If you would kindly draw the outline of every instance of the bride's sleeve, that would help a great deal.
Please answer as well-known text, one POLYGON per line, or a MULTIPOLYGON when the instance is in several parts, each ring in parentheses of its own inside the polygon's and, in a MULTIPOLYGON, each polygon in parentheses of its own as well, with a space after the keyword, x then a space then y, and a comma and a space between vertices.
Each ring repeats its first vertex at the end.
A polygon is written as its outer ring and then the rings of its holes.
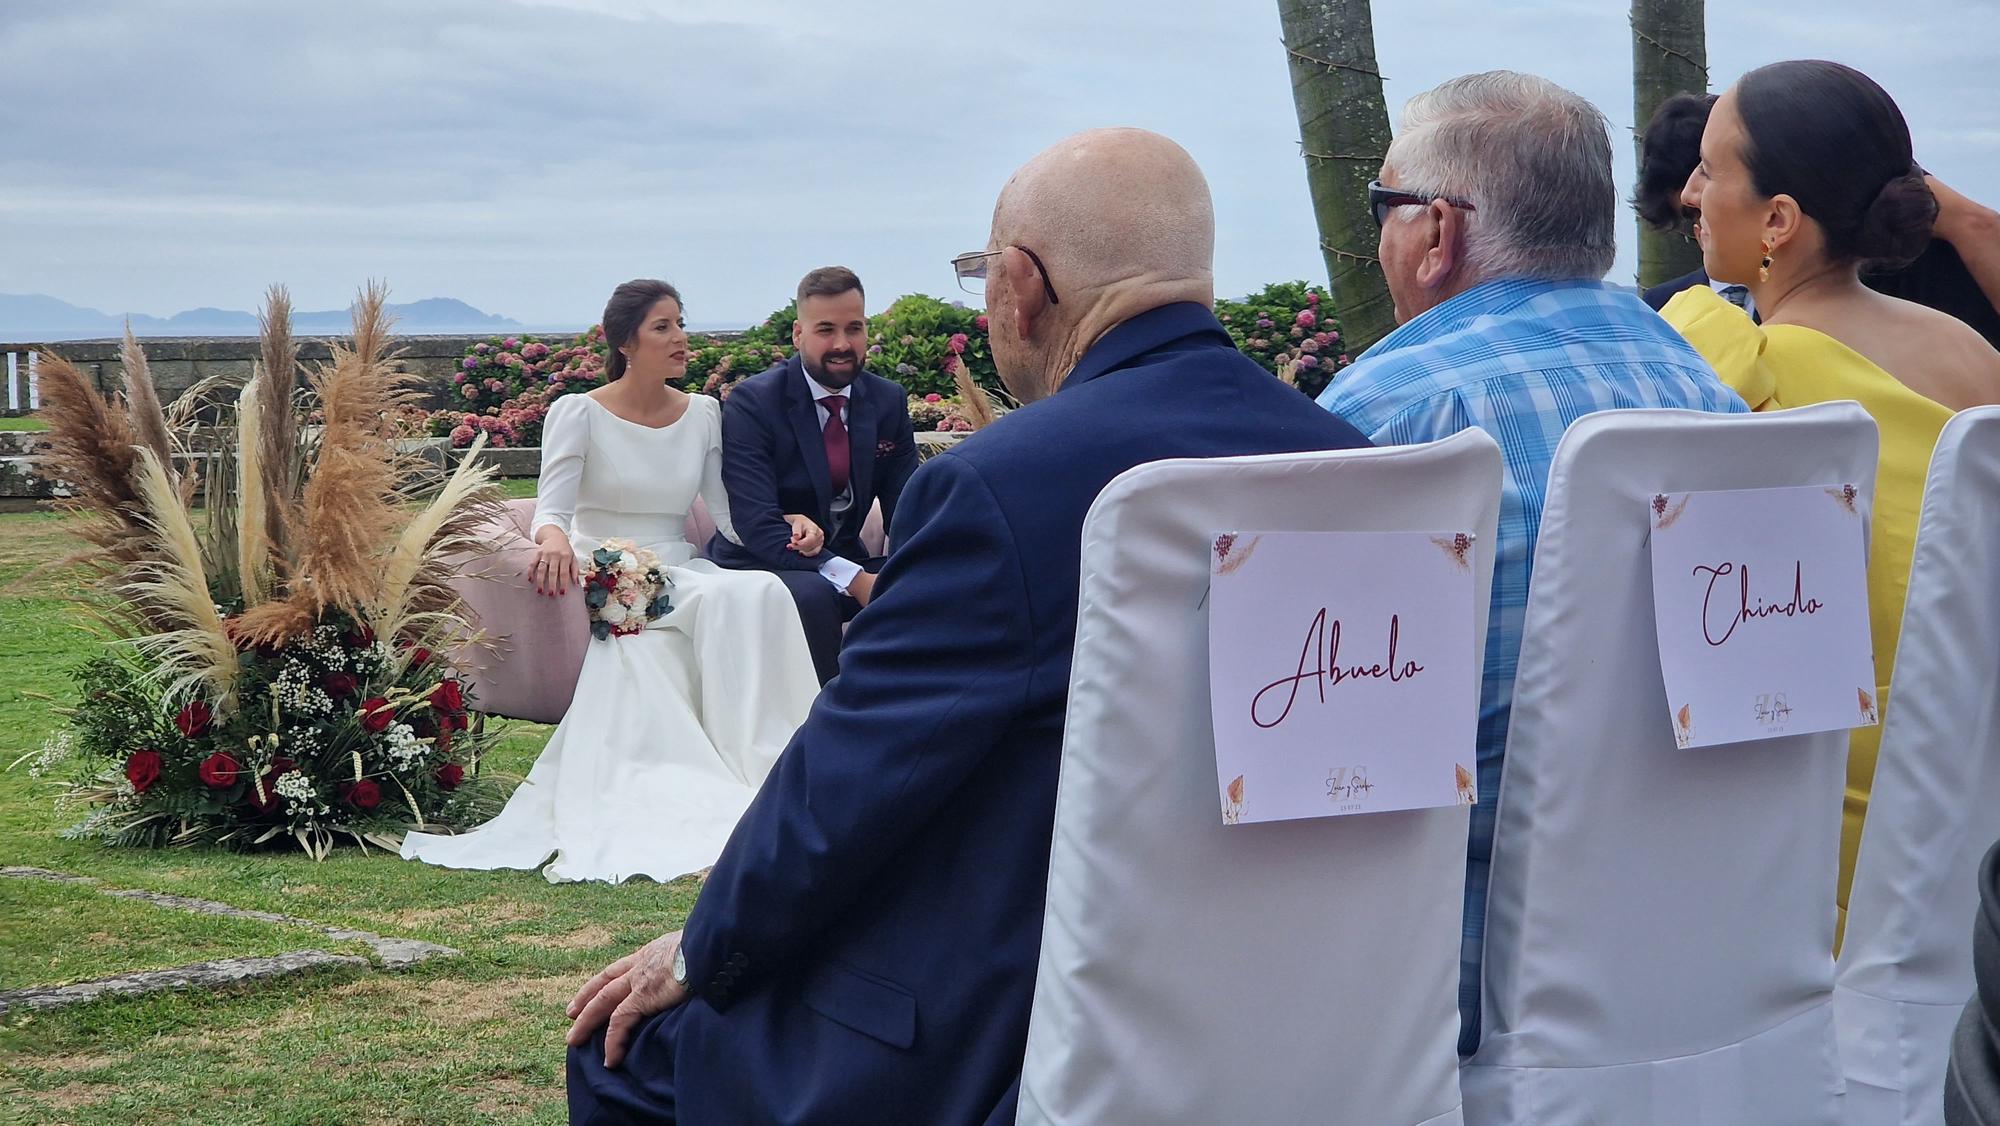
POLYGON ((721 414, 719 401, 710 400, 716 406, 709 413, 709 439, 705 454, 700 494, 718 531, 730 542, 739 546, 742 542, 733 526, 727 492, 722 479, 721 414))
POLYGON ((554 525, 568 537, 571 532, 589 439, 589 421, 579 394, 560 398, 550 409, 544 421, 537 503, 530 533, 532 539, 543 526, 554 525))

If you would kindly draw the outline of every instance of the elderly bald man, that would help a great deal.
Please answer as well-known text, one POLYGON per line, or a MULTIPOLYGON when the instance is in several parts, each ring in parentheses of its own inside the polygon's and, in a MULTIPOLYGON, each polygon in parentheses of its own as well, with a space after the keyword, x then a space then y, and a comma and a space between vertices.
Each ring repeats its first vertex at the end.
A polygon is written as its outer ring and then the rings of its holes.
POLYGON ((1212 313, 1213 216, 1207 184, 1189 156, 1166 138, 1133 129, 1072 136, 1032 159, 1002 190, 986 249, 955 260, 960 277, 984 280, 994 358, 1007 387, 1028 404, 921 467, 906 486, 873 598, 849 632, 841 666, 741 821, 680 934, 668 934, 591 979, 573 1003, 569 1081, 572 1122, 1012 1123, 1036 968, 1077 597, 1081 527, 1090 502, 1116 474, 1148 460, 1365 446, 1365 438, 1238 353, 1212 313))

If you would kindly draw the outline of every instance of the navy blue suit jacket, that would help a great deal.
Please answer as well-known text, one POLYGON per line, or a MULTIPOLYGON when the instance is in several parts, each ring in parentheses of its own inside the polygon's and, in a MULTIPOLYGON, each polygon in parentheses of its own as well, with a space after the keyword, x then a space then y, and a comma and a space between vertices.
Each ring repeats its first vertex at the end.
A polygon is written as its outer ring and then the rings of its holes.
POLYGON ((852 504, 843 523, 835 526, 831 513, 833 493, 822 428, 798 356, 733 386, 722 413, 722 476, 740 546, 717 532, 708 546, 708 557, 722 567, 814 571, 821 560, 805 558, 787 549, 792 533, 783 516, 791 512, 810 516, 821 526, 829 550, 859 562, 869 558, 858 538, 872 505, 879 499, 887 527, 906 484, 918 463, 904 387, 867 371, 861 373, 849 389, 848 418, 852 504))
POLYGON ((1013 412, 922 467, 908 485, 873 601, 852 624, 841 665, 734 832, 693 909, 682 940, 694 998, 643 1026, 626 1068, 669 1073, 680 1123, 1012 1123, 1038 956, 1078 591, 1081 524, 1094 498, 1115 475, 1150 460, 1367 446, 1363 435, 1239 353, 1208 308, 1183 302, 1155 309, 1114 328, 1082 358, 1057 395, 1013 412))
POLYGON ((1643 302, 1655 311, 1659 311, 1677 294, 1685 290, 1709 284, 1709 278, 1704 269, 1699 269, 1669 280, 1658 285, 1645 289, 1641 295, 1643 302))

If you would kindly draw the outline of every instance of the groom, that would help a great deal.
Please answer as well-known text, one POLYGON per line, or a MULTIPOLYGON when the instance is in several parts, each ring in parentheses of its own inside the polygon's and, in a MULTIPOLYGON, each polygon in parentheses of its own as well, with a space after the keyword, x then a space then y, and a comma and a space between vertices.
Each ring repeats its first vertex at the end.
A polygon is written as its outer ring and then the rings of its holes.
MULTIPOLYGON (((1097 492, 1128 467, 1155 460, 1366 446, 1363 436, 1237 351, 1212 311, 1213 214, 1207 184, 1188 155, 1166 138, 1136 130, 1101 130, 1068 139, 1029 162, 1003 189, 986 248, 956 260, 961 278, 984 278, 993 355, 1003 381, 1025 405, 926 463, 910 482, 875 599, 850 632, 841 675, 824 690, 736 828, 685 924, 597 974, 572 1001, 568 1082, 572 1123, 885 1123, 960 1126, 1013 1123, 1039 950, 1078 597, 1081 527, 1097 492)), ((1189 962, 1188 974, 1231 972, 1226 960, 1189 962)), ((1172 894, 1173 888, 1131 888, 1131 895, 1172 894)))
POLYGON ((722 474, 740 546, 718 532, 708 544, 708 557, 720 567, 774 571, 795 599, 818 677, 823 685, 836 674, 843 625, 869 601, 882 560, 871 556, 859 538, 872 506, 880 502, 883 528, 888 528, 902 490, 918 462, 904 387, 863 369, 868 342, 863 287, 853 271, 833 265, 811 271, 798 285, 793 358, 734 386, 725 404, 722 419, 722 474), (808 514, 824 535, 824 548, 806 555, 785 515, 808 514))

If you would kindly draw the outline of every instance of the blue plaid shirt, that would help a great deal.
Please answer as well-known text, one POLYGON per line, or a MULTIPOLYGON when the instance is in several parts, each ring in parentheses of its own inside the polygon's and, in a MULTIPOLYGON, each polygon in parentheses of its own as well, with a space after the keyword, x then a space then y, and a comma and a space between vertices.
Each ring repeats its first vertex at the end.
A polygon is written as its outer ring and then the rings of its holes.
POLYGON ((1414 318, 1377 343, 1329 385, 1317 401, 1384 446, 1435 441, 1476 425, 1499 443, 1505 460, 1477 739, 1479 801, 1471 814, 1461 961, 1461 1055, 1477 1047, 1486 890, 1502 764, 1534 553, 1553 454, 1566 428, 1583 414, 1620 408, 1678 408, 1731 413, 1749 409, 1680 335, 1637 297, 1597 281, 1508 279, 1481 284, 1414 318))

